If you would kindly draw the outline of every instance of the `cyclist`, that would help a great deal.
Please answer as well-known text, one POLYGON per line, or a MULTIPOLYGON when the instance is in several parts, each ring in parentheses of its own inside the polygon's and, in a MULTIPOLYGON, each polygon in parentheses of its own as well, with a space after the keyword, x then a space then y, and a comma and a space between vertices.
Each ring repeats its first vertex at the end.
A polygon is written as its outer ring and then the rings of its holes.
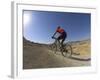
POLYGON ((61 49, 63 46, 63 44, 67 36, 67 34, 64 29, 63 29, 59 26, 58 26, 55 32, 52 37, 53 38, 56 34, 57 33, 61 34, 57 37, 57 39, 61 44, 61 49), (61 43, 60 41, 61 39, 61 43))

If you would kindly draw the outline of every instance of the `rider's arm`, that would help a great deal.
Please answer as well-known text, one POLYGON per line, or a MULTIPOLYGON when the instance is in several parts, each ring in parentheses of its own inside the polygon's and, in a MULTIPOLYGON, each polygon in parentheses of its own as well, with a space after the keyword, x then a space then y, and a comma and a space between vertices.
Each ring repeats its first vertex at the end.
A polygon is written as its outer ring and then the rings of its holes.
POLYGON ((57 32, 55 32, 52 37, 54 37, 55 36, 57 32))

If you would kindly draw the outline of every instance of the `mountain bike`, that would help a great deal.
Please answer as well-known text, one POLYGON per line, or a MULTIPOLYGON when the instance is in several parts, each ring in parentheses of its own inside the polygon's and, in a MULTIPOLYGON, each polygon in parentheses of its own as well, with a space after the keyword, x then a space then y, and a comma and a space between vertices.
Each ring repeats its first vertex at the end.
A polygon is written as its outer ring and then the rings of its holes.
POLYGON ((53 44, 50 45, 52 51, 56 54, 58 53, 56 52, 61 52, 61 54, 65 57, 71 57, 72 53, 73 53, 71 45, 67 43, 65 45, 64 43, 62 47, 61 44, 59 40, 55 37, 53 37, 51 38, 55 40, 53 44))

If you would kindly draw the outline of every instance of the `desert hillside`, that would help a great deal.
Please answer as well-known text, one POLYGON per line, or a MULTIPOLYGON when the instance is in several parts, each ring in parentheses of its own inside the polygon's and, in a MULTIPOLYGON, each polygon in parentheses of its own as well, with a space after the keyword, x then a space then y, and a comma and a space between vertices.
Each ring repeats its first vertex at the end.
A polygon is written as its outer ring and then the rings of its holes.
POLYGON ((91 43, 89 39, 81 41, 79 41, 71 42, 71 43, 73 50, 74 53, 78 53, 82 56, 90 56, 91 54, 90 55, 91 51, 91 44, 90 46, 91 43))
POLYGON ((60 53, 56 54, 55 54, 49 49, 47 44, 42 44, 31 42, 27 40, 24 37, 23 39, 23 69, 29 69, 44 68, 49 68, 64 67, 73 67, 86 66, 90 66, 91 62, 90 57, 91 59, 90 44, 90 40, 79 41, 75 42, 71 42, 71 43, 73 50, 73 54, 71 58, 68 58, 61 55, 60 53))

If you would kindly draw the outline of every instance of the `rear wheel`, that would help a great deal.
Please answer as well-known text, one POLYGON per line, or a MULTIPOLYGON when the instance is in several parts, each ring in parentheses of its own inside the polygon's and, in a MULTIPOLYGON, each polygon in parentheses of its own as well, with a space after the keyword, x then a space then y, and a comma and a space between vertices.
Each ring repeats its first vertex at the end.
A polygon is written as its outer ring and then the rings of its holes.
POLYGON ((62 55, 65 57, 71 57, 72 53, 72 49, 71 45, 68 44, 67 43, 61 51, 62 55))

